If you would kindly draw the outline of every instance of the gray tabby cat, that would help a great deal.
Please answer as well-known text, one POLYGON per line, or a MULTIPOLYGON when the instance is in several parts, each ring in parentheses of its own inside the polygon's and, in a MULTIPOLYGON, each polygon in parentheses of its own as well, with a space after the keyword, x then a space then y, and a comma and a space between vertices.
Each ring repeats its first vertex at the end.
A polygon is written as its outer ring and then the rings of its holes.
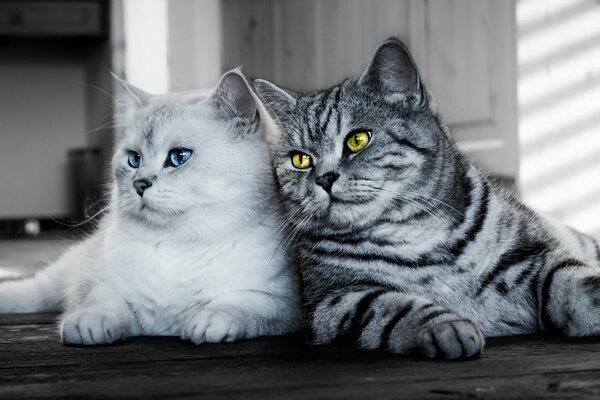
POLYGON ((270 117, 273 164, 278 187, 297 235, 296 258, 304 286, 306 319, 315 343, 346 343, 366 349, 383 349, 397 353, 418 352, 428 357, 458 358, 475 356, 483 349, 485 336, 513 335, 539 331, 577 337, 600 334, 600 247, 594 239, 548 220, 519 202, 512 194, 501 191, 461 154, 423 85, 411 55, 401 42, 391 39, 380 45, 363 76, 311 94, 296 94, 259 79, 254 84, 266 107, 261 111, 270 117))

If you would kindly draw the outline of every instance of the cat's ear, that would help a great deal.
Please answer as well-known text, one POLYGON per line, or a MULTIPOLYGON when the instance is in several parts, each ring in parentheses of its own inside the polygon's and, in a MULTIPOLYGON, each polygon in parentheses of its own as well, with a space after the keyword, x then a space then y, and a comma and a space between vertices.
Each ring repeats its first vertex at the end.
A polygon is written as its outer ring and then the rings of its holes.
POLYGON ((427 101, 425 93, 417 67, 410 53, 404 44, 397 39, 389 39, 379 46, 375 53, 371 62, 358 81, 358 85, 366 88, 369 90, 381 93, 387 101, 400 104, 413 108, 423 107, 427 101))
POLYGON ((112 74, 115 82, 115 110, 117 117, 124 116, 144 107, 148 105, 151 95, 129 83, 112 74))
POLYGON ((296 107, 297 98, 297 94, 290 90, 278 87, 278 86, 266 80, 260 79, 254 79, 254 86, 258 94, 267 106, 275 111, 284 108, 288 109, 296 107))
POLYGON ((252 122, 257 116, 257 105, 253 95, 251 87, 247 79, 238 69, 234 69, 227 72, 223 75, 216 88, 213 94, 213 98, 218 108, 228 116, 233 117, 240 117, 252 122))
POLYGON ((261 120, 266 141, 272 149, 276 149, 282 139, 283 129, 281 125, 281 119, 280 112, 293 109, 296 107, 298 95, 290 90, 284 89, 266 80, 260 79, 254 79, 254 90, 261 117, 261 120))

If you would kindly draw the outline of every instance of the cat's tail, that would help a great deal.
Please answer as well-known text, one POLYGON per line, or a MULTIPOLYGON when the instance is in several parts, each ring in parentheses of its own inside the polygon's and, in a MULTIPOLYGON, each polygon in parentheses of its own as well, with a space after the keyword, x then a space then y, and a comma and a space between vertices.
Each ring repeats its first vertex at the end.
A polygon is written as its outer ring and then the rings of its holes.
POLYGON ((77 268, 81 266, 83 249, 81 244, 70 249, 56 261, 30 277, 21 277, 5 269, 0 269, 3 273, 3 278, 0 282, 0 313, 26 313, 59 311, 63 302, 67 282, 72 274, 77 272, 77 268))

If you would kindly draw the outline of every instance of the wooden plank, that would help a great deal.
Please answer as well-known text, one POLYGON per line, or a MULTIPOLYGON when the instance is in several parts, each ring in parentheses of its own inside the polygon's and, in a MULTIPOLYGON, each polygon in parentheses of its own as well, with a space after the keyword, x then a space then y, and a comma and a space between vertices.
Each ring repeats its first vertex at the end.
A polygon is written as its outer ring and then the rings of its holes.
POLYGON ((53 326, 55 315, 51 314, 0 315, 0 398, 109 397, 129 398, 146 397, 182 397, 272 399, 342 398, 347 399, 412 397, 425 399, 462 397, 485 398, 596 398, 600 392, 600 338, 570 339, 534 335, 518 337, 490 339, 483 355, 477 359, 461 362, 430 361, 416 356, 403 356, 332 346, 307 346, 297 337, 265 338, 237 343, 198 346, 172 338, 132 338, 114 346, 79 347, 65 346, 58 342, 53 326))

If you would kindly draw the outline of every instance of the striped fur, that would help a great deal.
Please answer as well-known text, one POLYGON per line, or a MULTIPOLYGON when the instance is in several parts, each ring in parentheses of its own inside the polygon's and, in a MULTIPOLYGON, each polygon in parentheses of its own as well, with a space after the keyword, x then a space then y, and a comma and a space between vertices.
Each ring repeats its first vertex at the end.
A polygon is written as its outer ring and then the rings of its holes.
POLYGON ((483 347, 484 337, 535 332, 557 332, 571 336, 600 334, 600 246, 592 237, 561 227, 523 205, 512 195, 497 188, 459 151, 424 88, 410 54, 400 42, 392 39, 381 45, 361 79, 349 79, 332 88, 302 95, 280 89, 267 81, 255 80, 256 89, 264 104, 263 115, 271 123, 273 165, 279 190, 285 203, 295 246, 295 259, 302 278, 307 321, 314 343, 345 343, 368 349, 383 349, 398 353, 419 352, 429 357, 459 358, 477 355, 483 347), (369 145, 358 154, 349 154, 343 149, 346 135, 359 127, 373 131, 369 145), (307 170, 296 170, 290 163, 290 151, 301 151, 310 155, 315 165, 307 170), (316 178, 332 170, 340 175, 331 188, 331 195, 315 183, 316 178))

